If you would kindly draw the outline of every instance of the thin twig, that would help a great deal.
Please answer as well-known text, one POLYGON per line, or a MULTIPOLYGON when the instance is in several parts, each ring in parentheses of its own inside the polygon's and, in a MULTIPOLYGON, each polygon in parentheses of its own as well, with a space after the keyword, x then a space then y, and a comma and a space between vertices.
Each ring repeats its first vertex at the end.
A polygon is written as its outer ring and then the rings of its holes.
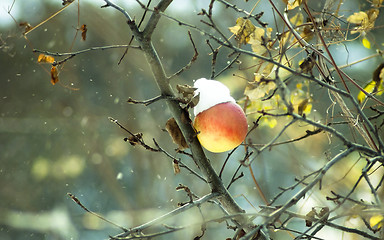
POLYGON ((84 210, 89 213, 106 222, 126 232, 128 231, 127 229, 111 221, 96 213, 90 210, 82 204, 80 200, 74 195, 70 193, 67 193, 68 196, 77 204, 84 210))
POLYGON ((189 167, 179 159, 177 159, 170 154, 162 148, 160 146, 155 140, 156 139, 153 139, 155 146, 162 152, 167 156, 173 160, 176 160, 180 166, 186 169, 192 174, 196 176, 200 179, 206 183, 207 183, 207 180, 195 171, 189 167))
POLYGON ((188 35, 191 42, 192 46, 194 50, 194 55, 188 64, 175 73, 171 76, 168 78, 171 79, 174 77, 179 75, 190 68, 195 61, 196 61, 199 54, 197 50, 196 46, 194 42, 190 31, 188 31, 188 35))
POLYGON ((218 197, 218 193, 211 193, 209 194, 204 196, 197 200, 195 200, 191 203, 189 203, 178 208, 167 213, 148 222, 136 227, 132 228, 131 228, 126 232, 120 234, 114 237, 114 238, 118 238, 117 239, 126 237, 133 233, 138 233, 152 226, 160 223, 169 218, 177 215, 184 212, 190 208, 198 206, 215 198, 218 197))
POLYGON ((217 59, 218 52, 218 48, 214 49, 210 43, 209 40, 206 40, 207 45, 208 45, 211 50, 212 54, 210 55, 212 55, 211 66, 211 74, 210 79, 214 79, 215 75, 216 57, 217 59))
POLYGON ((153 103, 166 98, 166 96, 160 95, 158 96, 157 96, 153 98, 147 100, 141 101, 135 100, 130 97, 129 97, 127 101, 128 103, 137 104, 142 104, 146 106, 147 106, 153 103))
POLYGON ((264 220, 264 224, 263 224, 260 225, 251 231, 247 233, 244 237, 240 238, 240 240, 244 240, 251 239, 252 236, 260 230, 263 225, 265 224, 269 224, 274 222, 289 208, 296 204, 299 200, 303 198, 307 192, 311 189, 322 179, 325 174, 332 166, 338 162, 343 159, 351 153, 355 151, 357 149, 354 147, 349 147, 349 148, 345 150, 337 155, 325 165, 324 166, 319 172, 315 178, 315 179, 310 182, 307 186, 303 188, 299 191, 285 204, 278 209, 272 213, 271 213, 269 217, 264 220))
MULTIPOLYGON (((146 10, 145 10, 142 16, 138 25, 138 28, 140 28, 140 27, 143 22, 148 11, 146 10)), ((122 56, 118 62, 118 65, 120 65, 122 61, 128 52, 129 47, 127 47, 122 56)), ((133 34, 128 44, 130 46, 132 43, 134 39, 134 38, 133 34)), ((149 0, 146 7, 147 8, 149 7, 152 1, 153 0, 149 0)))
POLYGON ((109 117, 109 120, 117 125, 122 129, 131 135, 131 137, 123 140, 128 141, 132 144, 130 145, 134 145, 138 144, 144 147, 144 148, 153 152, 158 152, 161 150, 157 149, 156 149, 146 144, 142 138, 142 133, 136 134, 133 133, 122 125, 115 119, 111 117, 109 117))
POLYGON ((71 58, 76 56, 77 55, 93 51, 104 50, 119 48, 127 48, 140 49, 140 47, 139 46, 123 45, 111 45, 109 46, 93 47, 77 51, 73 52, 64 53, 45 51, 46 50, 33 49, 33 52, 40 53, 51 56, 57 56, 59 57, 68 56, 68 58, 71 58))

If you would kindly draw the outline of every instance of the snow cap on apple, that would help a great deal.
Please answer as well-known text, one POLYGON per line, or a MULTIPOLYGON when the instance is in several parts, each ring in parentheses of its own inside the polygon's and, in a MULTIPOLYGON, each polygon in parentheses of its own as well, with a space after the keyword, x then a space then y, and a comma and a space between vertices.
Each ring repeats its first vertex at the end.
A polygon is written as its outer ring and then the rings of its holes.
POLYGON ((218 81, 202 78, 195 81, 194 86, 196 88, 195 95, 199 94, 199 102, 194 108, 194 113, 195 117, 194 122, 194 127, 198 133, 197 136, 202 146, 208 150, 216 153, 228 151, 240 145, 244 140, 246 136, 248 127, 246 117, 241 107, 236 103, 235 99, 231 97, 229 89, 225 85, 218 81))

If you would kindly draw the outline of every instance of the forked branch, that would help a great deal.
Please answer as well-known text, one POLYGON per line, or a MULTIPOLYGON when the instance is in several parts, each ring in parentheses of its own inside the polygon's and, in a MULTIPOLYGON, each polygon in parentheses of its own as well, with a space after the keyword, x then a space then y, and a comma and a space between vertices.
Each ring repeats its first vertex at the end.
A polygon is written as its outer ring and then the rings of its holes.
MULTIPOLYGON (((227 190, 222 181, 218 176, 207 158, 197 138, 194 130, 189 121, 184 119, 189 119, 189 116, 186 116, 186 111, 181 107, 179 103, 166 98, 165 100, 167 105, 181 130, 191 150, 195 162, 206 178, 213 193, 217 194, 217 199, 228 213, 232 215, 236 215, 233 220, 239 227, 244 229, 247 233, 251 229, 253 225, 249 218, 240 213, 244 212, 236 202, 227 190)), ((168 7, 172 0, 166 0, 160 1, 153 12, 144 29, 144 31, 140 31, 130 16, 126 11, 109 0, 105 0, 107 6, 115 8, 124 14, 128 20, 127 23, 145 55, 154 78, 163 96, 175 97, 175 95, 169 83, 169 78, 167 77, 157 52, 151 41, 152 34, 156 27, 162 12, 168 7)), ((121 236, 128 236, 124 232, 121 236)))

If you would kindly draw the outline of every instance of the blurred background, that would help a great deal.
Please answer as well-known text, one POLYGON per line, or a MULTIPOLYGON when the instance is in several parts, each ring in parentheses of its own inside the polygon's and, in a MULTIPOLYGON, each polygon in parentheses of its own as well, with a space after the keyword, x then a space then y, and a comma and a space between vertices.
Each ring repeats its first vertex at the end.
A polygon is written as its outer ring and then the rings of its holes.
MULTIPOLYGON (((116 49, 90 52, 76 56, 59 69, 59 81, 55 86, 50 83, 50 65, 37 63, 38 54, 31 52, 36 49, 58 52, 67 52, 105 45, 128 44, 131 35, 124 16, 113 8, 101 8, 103 1, 81 1, 79 9, 77 0, 59 14, 24 36, 24 27, 18 24, 26 22, 35 27, 62 8, 62 1, 35 0, 23 1, 2 0, 0 6, 0 240, 31 239, 105 239, 122 231, 83 211, 66 194, 70 192, 75 195, 86 207, 127 228, 139 225, 176 208, 178 203, 188 201, 186 194, 175 190, 178 184, 184 184, 200 197, 210 192, 205 183, 183 169, 181 174, 174 175, 172 161, 163 154, 150 152, 139 146, 132 146, 123 140, 128 134, 108 120, 112 116, 133 133, 141 132, 147 144, 153 146, 153 138, 168 152, 192 168, 196 169, 191 159, 175 152, 176 147, 164 129, 165 123, 171 116, 164 103, 159 101, 148 106, 127 104, 127 99, 145 100, 157 96, 159 92, 143 56, 138 50, 130 49, 119 66, 118 62, 126 49, 116 49), (76 28, 85 23, 88 29, 86 41, 82 41, 79 33, 75 39, 76 28)), ((253 164, 255 174, 269 200, 279 191, 278 186, 288 186, 294 183, 295 176, 303 176, 321 167, 327 160, 327 153, 337 150, 338 143, 330 143, 325 134, 319 134, 305 142, 277 147, 270 152, 263 153, 253 164)), ((177 71, 189 62, 194 53, 187 33, 188 29, 168 19, 162 18, 153 38, 166 70, 169 75, 177 71)), ((211 51, 206 42, 206 38, 196 31, 191 32, 200 55, 190 69, 171 81, 171 85, 192 83, 193 79, 211 76, 211 51)), ((248 170, 243 168, 244 176, 231 187, 231 192, 242 207, 250 212, 259 210, 258 205, 264 204, 255 188, 248 170)), ((175 0, 167 10, 167 14, 205 29, 210 28, 200 22, 201 17, 197 15, 203 8, 208 9, 209 1, 193 1, 175 0)), ((253 80, 252 72, 241 71, 240 65, 236 65, 217 79, 228 85, 236 98, 241 100, 247 80, 253 80), (243 76, 234 79, 233 74, 243 76)), ((375 53, 375 49, 366 49, 358 43, 346 43, 333 47, 340 64, 352 62, 375 53)), ((215 3, 214 16, 225 35, 230 36, 229 27, 235 25, 236 18, 244 15, 227 9, 221 4, 215 3)), ((363 85, 372 72, 381 60, 374 58, 346 70, 363 85)), ((266 144, 281 129, 282 124, 273 129, 261 128, 250 136, 255 144, 266 144)), ((224 172, 223 181, 228 184, 244 154, 240 147, 232 157, 224 172)), ((206 239, 222 239, 233 236, 233 231, 225 229, 222 224, 214 223, 206 234, 206 239)), ((328 100, 327 92, 319 92, 314 105, 316 119, 325 119, 327 104, 321 104, 323 98, 328 100)), ((120 4, 138 21, 143 12, 135 1, 115 1, 120 4)), ((303 213, 315 205, 327 204, 323 196, 314 194, 314 198, 307 198, 302 205, 303 213)), ((202 232, 197 228, 168 236, 163 239, 191 239, 202 232)), ((185 225, 193 223, 194 209, 186 214, 170 220, 170 224, 185 225)), ((219 171, 227 154, 213 154, 207 153, 217 171, 219 171)), ((263 21, 275 24, 267 1, 261 1, 259 8, 264 10, 263 21)), ((299 125, 283 134, 287 140, 304 134, 306 127, 299 125)), ((217 69, 222 69, 230 59, 228 50, 221 49, 218 56, 217 69)), ((254 4, 239 0, 236 5, 249 11, 254 4)), ((346 179, 336 190, 354 183, 346 179)), ((348 1, 349 6, 360 6, 357 1, 348 1)), ((292 195, 288 194, 280 199, 281 204, 292 195)), ((352 156, 350 162, 355 163, 359 156, 352 156)), ((335 169, 335 179, 343 178, 335 169)), ((304 227, 303 221, 292 224, 304 227)), ((250 125, 256 119, 249 118, 250 125)), ((355 166, 359 174, 359 162, 355 166)), ((374 36, 380 36, 378 29, 374 36)), ((330 188, 323 191, 329 193, 330 188)))

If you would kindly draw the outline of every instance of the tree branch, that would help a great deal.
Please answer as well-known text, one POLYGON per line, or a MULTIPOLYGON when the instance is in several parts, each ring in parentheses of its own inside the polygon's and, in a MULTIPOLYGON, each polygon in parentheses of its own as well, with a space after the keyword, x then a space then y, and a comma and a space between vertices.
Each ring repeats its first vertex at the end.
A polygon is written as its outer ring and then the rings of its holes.
MULTIPOLYGON (((181 130, 191 150, 195 162, 203 173, 207 180, 212 192, 218 194, 217 199, 229 214, 236 214, 244 212, 229 193, 221 180, 216 173, 206 156, 196 136, 196 133, 188 120, 189 116, 188 112, 184 109, 182 109, 178 102, 167 99, 166 100, 167 105, 181 130)), ((144 32, 140 32, 135 23, 130 19, 129 14, 125 14, 125 10, 108 0, 105 0, 108 6, 113 7, 122 12, 128 18, 128 24, 146 57, 148 63, 154 78, 161 92, 161 95, 174 97, 175 95, 169 83, 169 78, 167 77, 159 57, 150 39, 151 35, 156 27, 160 17, 160 12, 165 11, 166 7, 173 1, 169 0, 164 0, 159 3, 153 12, 148 22, 144 32)), ((239 227, 243 228, 249 232, 253 225, 251 221, 244 215, 239 215, 233 219, 239 227)))
MULTIPOLYGON (((304 197, 306 193, 316 185, 323 177, 326 173, 331 167, 342 159, 349 155, 351 153, 357 149, 354 147, 350 147, 337 155, 324 166, 312 182, 302 189, 297 193, 284 205, 269 215, 269 217, 264 220, 264 224, 267 224, 273 223, 288 209, 297 203, 300 199, 304 197)), ((262 224, 257 227, 248 233, 243 237, 239 240, 244 240, 251 239, 253 235, 259 231, 263 225, 263 224, 262 224)))
POLYGON ((160 223, 164 220, 179 214, 193 207, 198 206, 216 197, 218 197, 218 193, 211 193, 205 196, 204 196, 199 199, 192 202, 184 205, 159 217, 141 225, 133 228, 131 228, 127 231, 111 238, 112 239, 119 239, 124 238, 134 233, 139 233, 148 228, 156 224, 160 223))

